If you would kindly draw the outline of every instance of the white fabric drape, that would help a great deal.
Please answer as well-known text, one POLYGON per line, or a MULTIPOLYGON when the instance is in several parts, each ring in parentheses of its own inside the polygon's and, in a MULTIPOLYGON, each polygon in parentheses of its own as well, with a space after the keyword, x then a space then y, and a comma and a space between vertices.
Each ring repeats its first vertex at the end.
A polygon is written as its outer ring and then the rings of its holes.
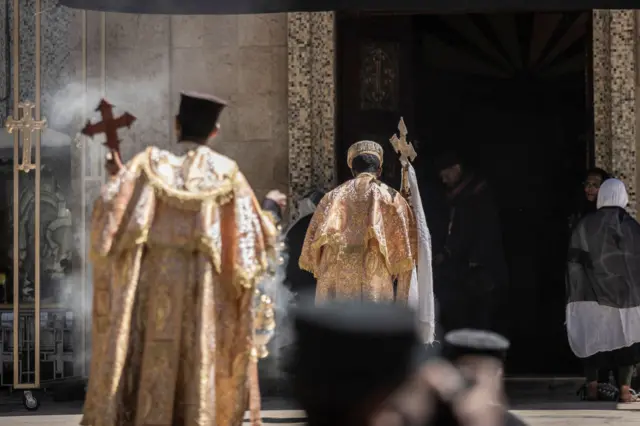
POLYGON ((609 179, 604 181, 600 188, 598 193, 597 204, 598 209, 605 207, 617 207, 625 209, 628 205, 629 201, 628 195, 625 186, 623 182, 617 179, 609 179))
POLYGON ((596 302, 579 301, 569 303, 566 308, 566 322, 570 347, 576 356, 580 358, 586 358, 600 352, 607 352, 631 346, 640 342, 640 307, 620 308, 600 305, 596 302))
POLYGON ((421 338, 424 343, 432 343, 435 338, 435 308, 433 282, 432 265, 431 236, 427 225, 426 216, 424 212, 416 175, 413 166, 408 164, 408 179, 411 192, 411 202, 416 220, 418 233, 418 252, 416 266, 413 271, 410 285, 408 302, 410 307, 416 310, 421 338))

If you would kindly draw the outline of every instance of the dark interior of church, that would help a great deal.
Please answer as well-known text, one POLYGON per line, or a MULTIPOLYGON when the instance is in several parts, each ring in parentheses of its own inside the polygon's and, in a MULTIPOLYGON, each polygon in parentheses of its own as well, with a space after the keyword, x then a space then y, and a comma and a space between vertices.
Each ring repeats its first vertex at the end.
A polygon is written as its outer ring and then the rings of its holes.
POLYGON ((522 376, 537 374, 569 375, 580 372, 581 366, 568 347, 564 323, 565 290, 564 281, 565 252, 569 234, 568 219, 581 195, 581 183, 586 170, 593 163, 593 133, 591 59, 591 12, 537 13, 434 15, 406 14, 338 14, 338 136, 337 155, 341 182, 350 177, 345 161, 348 146, 357 140, 370 139, 380 142, 386 148, 383 180, 399 188, 399 164, 388 140, 396 132, 399 119, 403 116, 418 155, 415 166, 420 176, 422 197, 427 212, 436 252, 443 241, 447 220, 443 189, 431 165, 432 158, 453 148, 465 161, 465 166, 486 177, 495 195, 500 212, 504 243, 510 274, 510 287, 500 302, 500 321, 513 344, 507 362, 507 374, 522 376))

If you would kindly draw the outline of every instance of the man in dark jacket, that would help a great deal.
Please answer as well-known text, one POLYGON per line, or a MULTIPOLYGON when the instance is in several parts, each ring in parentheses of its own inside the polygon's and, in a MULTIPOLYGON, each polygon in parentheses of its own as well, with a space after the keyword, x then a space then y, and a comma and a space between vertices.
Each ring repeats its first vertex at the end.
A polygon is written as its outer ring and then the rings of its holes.
POLYGON ((315 297, 316 279, 312 274, 304 270, 299 267, 299 260, 308 227, 318 204, 325 195, 322 191, 317 190, 308 194, 300 202, 298 206, 299 218, 291 224, 285 235, 285 239, 287 247, 289 258, 286 268, 286 274, 285 283, 296 296, 298 298, 302 296, 315 297))
POLYGON ((463 328, 494 330, 496 326, 494 319, 494 302, 501 291, 505 290, 507 279, 507 270, 503 247, 498 211, 486 181, 465 169, 457 154, 447 153, 438 158, 436 164, 441 180, 448 188, 449 220, 444 249, 434 257, 435 273, 435 289, 440 309, 440 322, 445 331, 463 328))

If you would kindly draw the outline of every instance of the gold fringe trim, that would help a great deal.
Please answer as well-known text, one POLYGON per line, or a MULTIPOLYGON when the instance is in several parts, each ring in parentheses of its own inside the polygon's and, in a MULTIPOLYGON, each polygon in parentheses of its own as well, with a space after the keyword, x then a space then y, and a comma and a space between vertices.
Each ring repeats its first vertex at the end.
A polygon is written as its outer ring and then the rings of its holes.
POLYGON ((182 209, 191 210, 200 210, 203 202, 214 202, 220 205, 225 204, 234 198, 234 183, 238 169, 237 164, 234 168, 229 178, 222 182, 220 186, 212 190, 195 193, 176 189, 169 186, 151 169, 150 158, 153 147, 149 147, 145 152, 145 160, 140 162, 143 170, 151 186, 154 188, 156 195, 168 204, 182 209))
MULTIPOLYGON (((235 178, 238 171, 237 165, 229 180, 215 190, 201 193, 192 193, 171 188, 164 182, 151 170, 149 162, 152 148, 148 148, 144 153, 134 157, 128 166, 128 171, 135 179, 139 179, 143 171, 147 181, 142 184, 148 184, 153 188, 154 194, 164 202, 177 208, 193 211, 199 211, 204 203, 210 203, 215 204, 219 207, 233 200, 235 196, 235 178)), ((269 272, 268 257, 277 260, 279 255, 277 247, 267 244, 265 256, 251 269, 247 270, 239 265, 234 265, 233 284, 235 288, 253 289, 269 272)), ((89 256, 90 262, 97 263, 107 261, 112 253, 121 252, 132 249, 136 246, 146 243, 149 247, 162 248, 159 244, 149 244, 148 237, 152 223, 148 223, 145 227, 134 235, 130 233, 121 235, 116 247, 111 250, 109 254, 104 255, 90 248, 89 256)), ((211 238, 203 235, 193 241, 182 246, 181 249, 188 251, 200 251, 211 259, 216 273, 221 274, 221 254, 211 238)), ((262 211, 263 215, 276 226, 277 224, 275 216, 267 212, 262 211)), ((280 231, 278 226, 275 235, 268 235, 266 240, 275 239, 280 231)), ((165 247, 175 249, 175 245, 165 247)))
MULTIPOLYGON (((269 272, 269 267, 266 258, 270 256, 268 251, 263 259, 249 271, 240 265, 235 265, 233 276, 233 286, 236 288, 253 289, 269 272)), ((221 260, 221 254, 208 238, 204 237, 190 244, 183 245, 181 249, 189 252, 198 251, 203 253, 211 259, 215 273, 220 274, 222 269, 221 260)), ((162 248, 162 246, 157 244, 149 244, 147 239, 148 235, 148 229, 145 229, 136 236, 120 243, 116 252, 120 252, 132 249, 138 245, 145 244, 152 248, 162 248)), ((112 257, 109 255, 102 255, 91 249, 90 256, 91 262, 96 264, 108 261, 112 257)), ((177 247, 172 245, 165 248, 177 249, 177 247)), ((271 252, 275 249, 270 249, 271 252)))
MULTIPOLYGON (((261 259, 259 264, 255 265, 252 269, 248 270, 243 269, 240 265, 235 265, 234 276, 234 286, 241 288, 250 289, 255 287, 259 281, 261 281, 268 272, 268 261, 265 259, 261 259)), ((203 253, 212 260, 215 272, 221 274, 221 254, 208 238, 202 237, 190 243, 181 246, 180 249, 189 252, 198 251, 203 253)), ((127 236, 126 241, 121 241, 115 252, 121 252, 132 249, 137 246, 142 244, 146 244, 151 248, 162 248, 162 245, 156 244, 149 244, 148 237, 149 229, 144 229, 136 236, 127 236)), ((90 251, 90 260, 94 263, 101 262, 109 258, 109 255, 101 255, 93 250, 90 251)), ((178 249, 175 245, 168 245, 164 248, 178 249)))
POLYGON ((235 265, 234 278, 234 287, 239 288, 252 289, 256 287, 259 282, 267 275, 268 271, 268 266, 266 261, 262 261, 260 265, 258 265, 253 269, 249 271, 245 270, 239 265, 235 265))
MULTIPOLYGON (((380 253, 384 259, 387 269, 391 275, 397 275, 412 270, 414 266, 414 261, 413 257, 409 257, 397 262, 393 263, 389 260, 389 254, 386 244, 381 244, 376 235, 373 227, 369 227, 367 231, 367 236, 363 245, 364 247, 368 246, 369 241, 373 239, 377 240, 380 253)), ((341 247, 345 245, 339 240, 340 236, 335 234, 331 236, 323 235, 311 244, 310 250, 314 255, 314 259, 324 245, 328 245, 341 247)), ((320 278, 316 271, 318 265, 313 265, 305 259, 301 257, 298 264, 300 268, 313 274, 316 279, 320 278)))

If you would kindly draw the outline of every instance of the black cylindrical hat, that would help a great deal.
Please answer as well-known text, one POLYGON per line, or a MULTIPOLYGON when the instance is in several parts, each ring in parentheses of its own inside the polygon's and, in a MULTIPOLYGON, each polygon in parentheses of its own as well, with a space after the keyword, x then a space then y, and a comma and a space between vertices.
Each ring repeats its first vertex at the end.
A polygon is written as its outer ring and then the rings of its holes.
POLYGON ((226 106, 227 102, 215 96, 192 92, 187 93, 181 93, 181 100, 178 115, 178 119, 180 123, 182 140, 202 141, 207 139, 216 127, 221 113, 226 106))
POLYGON ((418 344, 414 313, 408 309, 394 305, 380 304, 366 304, 337 303, 321 306, 314 306, 295 309, 294 318, 296 338, 296 351, 291 366, 291 372, 300 379, 319 384, 325 384, 347 391, 356 387, 366 387, 374 383, 393 383, 403 380, 409 373, 414 365, 412 361, 418 344))

